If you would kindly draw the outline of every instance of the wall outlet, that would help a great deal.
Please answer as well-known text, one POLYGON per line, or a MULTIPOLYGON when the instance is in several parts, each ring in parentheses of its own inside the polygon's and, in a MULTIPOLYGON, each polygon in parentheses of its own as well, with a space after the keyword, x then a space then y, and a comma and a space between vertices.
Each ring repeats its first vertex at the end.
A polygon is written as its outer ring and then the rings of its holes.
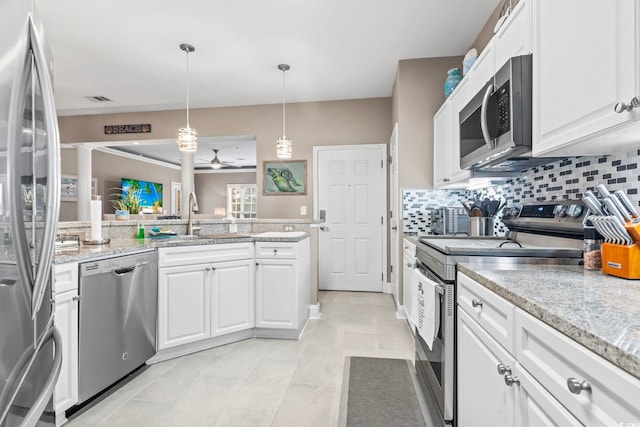
POLYGON ((300 206, 300 215, 306 215, 307 213, 307 207, 305 206, 300 206))

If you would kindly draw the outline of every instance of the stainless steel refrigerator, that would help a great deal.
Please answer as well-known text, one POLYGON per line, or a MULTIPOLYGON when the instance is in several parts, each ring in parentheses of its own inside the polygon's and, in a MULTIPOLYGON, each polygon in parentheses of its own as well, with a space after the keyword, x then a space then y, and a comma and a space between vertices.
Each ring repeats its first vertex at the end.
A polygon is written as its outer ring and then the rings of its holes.
POLYGON ((53 324, 54 311, 51 284, 51 269, 59 209, 60 165, 59 137, 52 90, 52 62, 32 0, 1 0, 0 5, 0 26, 2 33, 0 40, 0 224, 2 234, 0 241, 0 427, 55 425, 52 397, 62 361, 60 334, 53 324))

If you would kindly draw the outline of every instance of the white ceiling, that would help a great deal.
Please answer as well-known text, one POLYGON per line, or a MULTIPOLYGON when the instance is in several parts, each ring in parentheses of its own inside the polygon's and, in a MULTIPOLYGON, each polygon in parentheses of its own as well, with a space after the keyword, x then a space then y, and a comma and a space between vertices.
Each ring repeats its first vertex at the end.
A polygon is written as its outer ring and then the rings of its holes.
MULTIPOLYGON (((55 61, 55 98, 59 116, 174 109, 185 108, 186 99, 186 54, 178 48, 181 43, 190 43, 197 49, 190 56, 190 107, 198 108, 281 103, 282 99, 282 72, 277 69, 278 63, 289 63, 292 69, 286 73, 286 102, 353 99, 390 96, 398 61, 402 59, 464 55, 500 0, 123 0, 97 1, 77 0, 35 0, 55 61), (97 95, 109 98, 111 102, 97 103, 84 98, 97 95)), ((208 157, 200 150, 195 157, 208 157)))

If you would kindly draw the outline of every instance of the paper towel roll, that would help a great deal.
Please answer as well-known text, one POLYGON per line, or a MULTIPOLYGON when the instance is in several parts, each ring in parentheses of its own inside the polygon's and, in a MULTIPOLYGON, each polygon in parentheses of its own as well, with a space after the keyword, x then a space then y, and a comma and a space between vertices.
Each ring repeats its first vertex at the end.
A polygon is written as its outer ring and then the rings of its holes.
POLYGON ((90 232, 91 240, 96 241, 102 240, 101 231, 101 225, 102 209, 101 196, 93 196, 93 197, 90 203, 90 210, 91 230, 90 232))

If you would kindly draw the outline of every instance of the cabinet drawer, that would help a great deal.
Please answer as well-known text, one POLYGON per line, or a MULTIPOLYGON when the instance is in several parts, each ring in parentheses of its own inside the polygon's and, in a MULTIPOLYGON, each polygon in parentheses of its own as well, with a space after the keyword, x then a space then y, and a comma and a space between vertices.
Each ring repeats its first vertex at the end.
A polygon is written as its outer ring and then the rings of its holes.
POLYGON ((516 357, 521 364, 526 369, 579 420, 586 425, 619 425, 640 420, 640 407, 637 400, 640 395, 640 381, 561 333, 521 310, 516 308, 515 313, 516 357), (591 392, 585 391, 575 394, 570 391, 567 384, 568 378, 573 378, 580 382, 585 381, 591 385, 591 392))
POLYGON ((158 263, 159 267, 170 267, 222 261, 227 261, 245 259, 249 259, 254 257, 254 250, 253 243, 231 243, 227 244, 199 245, 174 247, 170 248, 160 248, 158 251, 158 263))
POLYGON ((457 301, 459 306, 466 312, 477 322, 495 339, 506 349, 512 354, 514 354, 513 338, 513 329, 514 325, 513 318, 514 306, 510 303, 462 273, 458 273, 458 294, 457 301))
POLYGON ((53 266, 54 286, 54 292, 58 294, 69 291, 78 289, 78 263, 66 263, 64 264, 57 264, 53 266))
POLYGON ((295 259, 297 256, 297 244, 294 242, 256 242, 255 244, 256 258, 288 259, 295 259))

